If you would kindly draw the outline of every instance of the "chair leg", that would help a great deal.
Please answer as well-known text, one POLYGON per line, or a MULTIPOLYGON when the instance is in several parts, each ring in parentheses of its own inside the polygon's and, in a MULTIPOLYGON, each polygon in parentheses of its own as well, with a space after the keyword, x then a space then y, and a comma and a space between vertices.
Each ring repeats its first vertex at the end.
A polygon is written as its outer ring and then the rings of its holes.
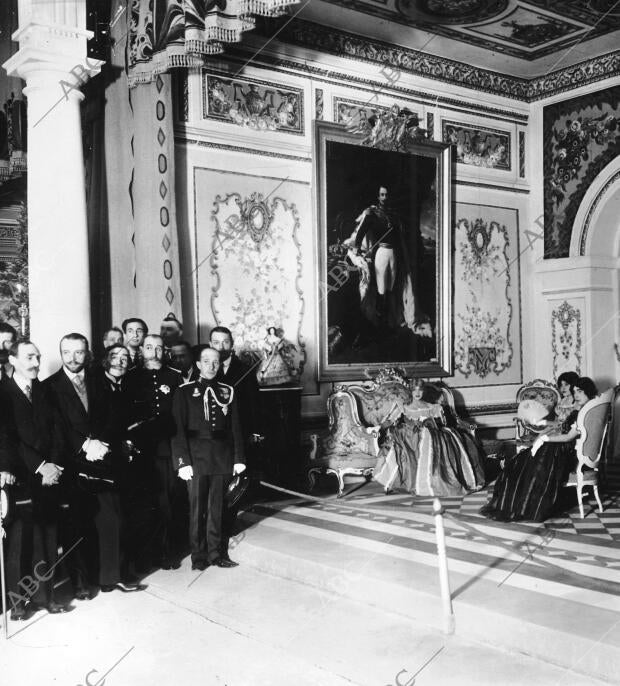
POLYGON ((603 508, 599 495, 598 491, 598 487, 595 483, 595 485, 593 485, 593 490, 596 501, 598 505, 599 511, 599 513, 603 513, 603 508))
POLYGON ((342 473, 339 469, 336 473, 338 479, 339 487, 338 495, 337 496, 338 498, 342 497, 344 490, 344 481, 342 473))
POLYGON ((578 501, 579 508, 581 519, 584 519, 583 497, 583 486, 579 485, 577 489, 578 501))
POLYGON ((316 475, 317 469, 310 469, 308 472, 307 476, 309 483, 309 489, 311 492, 314 488, 316 483, 316 475))

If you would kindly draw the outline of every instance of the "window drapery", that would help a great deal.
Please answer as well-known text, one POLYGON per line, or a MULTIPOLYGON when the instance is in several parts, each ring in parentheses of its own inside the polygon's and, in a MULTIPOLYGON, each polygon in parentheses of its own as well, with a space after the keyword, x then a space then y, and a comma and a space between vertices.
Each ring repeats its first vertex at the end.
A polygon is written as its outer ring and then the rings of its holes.
POLYGON ((254 28, 254 15, 277 16, 285 12, 288 6, 296 4, 299 0, 133 0, 128 20, 128 74, 130 87, 153 81, 157 75, 176 67, 202 67, 207 56, 222 52, 226 43, 240 42, 243 32, 254 28))

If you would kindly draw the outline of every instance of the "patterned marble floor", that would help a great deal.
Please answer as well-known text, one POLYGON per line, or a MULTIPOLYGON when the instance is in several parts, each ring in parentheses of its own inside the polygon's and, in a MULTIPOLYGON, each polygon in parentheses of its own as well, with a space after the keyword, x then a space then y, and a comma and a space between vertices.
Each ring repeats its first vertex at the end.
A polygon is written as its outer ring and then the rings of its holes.
MULTIPOLYGON (((458 633, 469 639, 492 644, 510 652, 527 654, 616 684, 620 668, 620 468, 612 469, 603 495, 604 513, 594 511, 594 498, 585 499, 585 519, 581 519, 574 494, 567 488, 565 512, 541 524, 496 522, 478 515, 492 487, 466 497, 441 499, 445 509, 444 524, 450 583, 458 633)), ((320 479, 314 500, 297 497, 254 503, 239 516, 243 531, 235 540, 234 559, 270 574, 333 593, 337 597, 356 598, 380 608, 388 608, 436 628, 441 625, 435 522, 431 499, 402 494, 386 495, 377 484, 348 483, 343 499, 334 497, 335 478, 320 479)))
MULTIPOLYGON (((541 524, 521 522, 502 523, 484 518, 478 513, 489 497, 492 484, 480 492, 457 498, 443 498, 447 548, 452 570, 475 574, 484 571, 485 577, 501 584, 505 576, 509 585, 526 588, 545 581, 552 595, 563 596, 567 586, 580 597, 580 601, 595 607, 606 607, 606 598, 613 597, 613 610, 620 609, 620 466, 608 471, 607 485, 602 495, 604 512, 598 514, 593 496, 584 500, 585 518, 581 519, 574 495, 568 488, 565 499, 570 509, 541 524)), ((253 516, 266 517, 275 525, 319 538, 333 537, 353 546, 375 545, 382 548, 383 554, 399 556, 424 564, 435 565, 435 523, 432 514, 432 499, 416 497, 406 494, 384 494, 377 484, 371 483, 358 488, 349 487, 349 494, 340 499, 330 498, 317 502, 290 500, 255 506, 251 509, 253 516)))
MULTIPOLYGON (((603 513, 599 513, 590 489, 586 489, 586 498, 583 503, 585 516, 582 520, 571 489, 565 495, 564 502, 570 503, 572 498, 575 503, 573 507, 546 521, 543 527, 564 533, 585 534, 610 541, 620 541, 620 465, 608 467, 606 486, 602 495, 603 513)), ((361 502, 370 507, 377 506, 395 508, 403 507, 426 511, 431 507, 432 499, 417 497, 406 494, 391 494, 386 496, 378 489, 376 484, 369 484, 345 499, 349 502, 361 502)), ((479 513, 480 508, 488 501, 494 485, 490 484, 483 490, 464 497, 442 498, 441 501, 448 515, 464 515, 484 519, 479 513)), ((523 523, 523 526, 535 529, 540 528, 541 524, 531 524, 523 523)))

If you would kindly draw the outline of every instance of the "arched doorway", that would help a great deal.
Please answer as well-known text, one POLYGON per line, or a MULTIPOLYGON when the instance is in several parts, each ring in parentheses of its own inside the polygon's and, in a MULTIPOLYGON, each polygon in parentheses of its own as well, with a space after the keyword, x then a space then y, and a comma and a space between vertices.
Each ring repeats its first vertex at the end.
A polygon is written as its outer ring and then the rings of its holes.
POLYGON ((620 362, 616 357, 614 343, 620 344, 620 155, 603 169, 593 182, 584 196, 574 221, 569 258, 544 260, 536 270, 538 280, 536 299, 541 298, 545 306, 538 309, 538 316, 546 319, 540 328, 542 354, 537 366, 544 378, 571 369, 594 379, 602 390, 614 385, 620 377, 620 362))
MULTIPOLYGON (((614 356, 609 361, 610 367, 614 369, 615 380, 620 381, 620 179, 620 156, 612 161, 596 178, 583 199, 576 217, 571 240, 570 256, 591 260, 591 270, 607 271, 613 292, 612 309, 607 316, 613 321, 614 347, 614 356)), ((620 455, 620 406, 616 401, 614 409, 614 418, 610 440, 608 458, 617 460, 620 455)), ((593 308, 603 308, 608 300, 600 290, 592 290, 591 297, 593 308)), ((603 353, 606 357, 610 354, 606 345, 603 353)))

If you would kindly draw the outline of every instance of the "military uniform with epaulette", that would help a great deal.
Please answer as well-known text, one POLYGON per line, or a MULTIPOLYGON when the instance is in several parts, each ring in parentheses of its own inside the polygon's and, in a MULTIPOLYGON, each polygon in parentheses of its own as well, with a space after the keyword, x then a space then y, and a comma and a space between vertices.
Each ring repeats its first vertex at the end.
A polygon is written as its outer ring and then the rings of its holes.
POLYGON ((182 380, 180 373, 164 364, 160 369, 135 368, 126 375, 126 389, 131 409, 129 434, 140 453, 131 466, 133 473, 130 489, 129 517, 134 528, 133 544, 138 550, 139 566, 147 567, 150 561, 164 568, 176 567, 183 552, 183 540, 185 536, 187 503, 184 488, 178 482, 172 463, 170 441, 176 430, 172 413, 173 397, 182 380))
POLYGON ((222 520, 225 503, 224 497, 233 474, 233 466, 238 463, 245 464, 244 446, 235 391, 230 385, 201 377, 197 380, 180 386, 174 398, 173 411, 177 431, 172 440, 172 458, 176 470, 189 465, 193 468, 193 478, 187 482, 190 504, 190 539, 192 563, 210 563, 222 557, 227 558, 227 550, 223 550, 222 520))

